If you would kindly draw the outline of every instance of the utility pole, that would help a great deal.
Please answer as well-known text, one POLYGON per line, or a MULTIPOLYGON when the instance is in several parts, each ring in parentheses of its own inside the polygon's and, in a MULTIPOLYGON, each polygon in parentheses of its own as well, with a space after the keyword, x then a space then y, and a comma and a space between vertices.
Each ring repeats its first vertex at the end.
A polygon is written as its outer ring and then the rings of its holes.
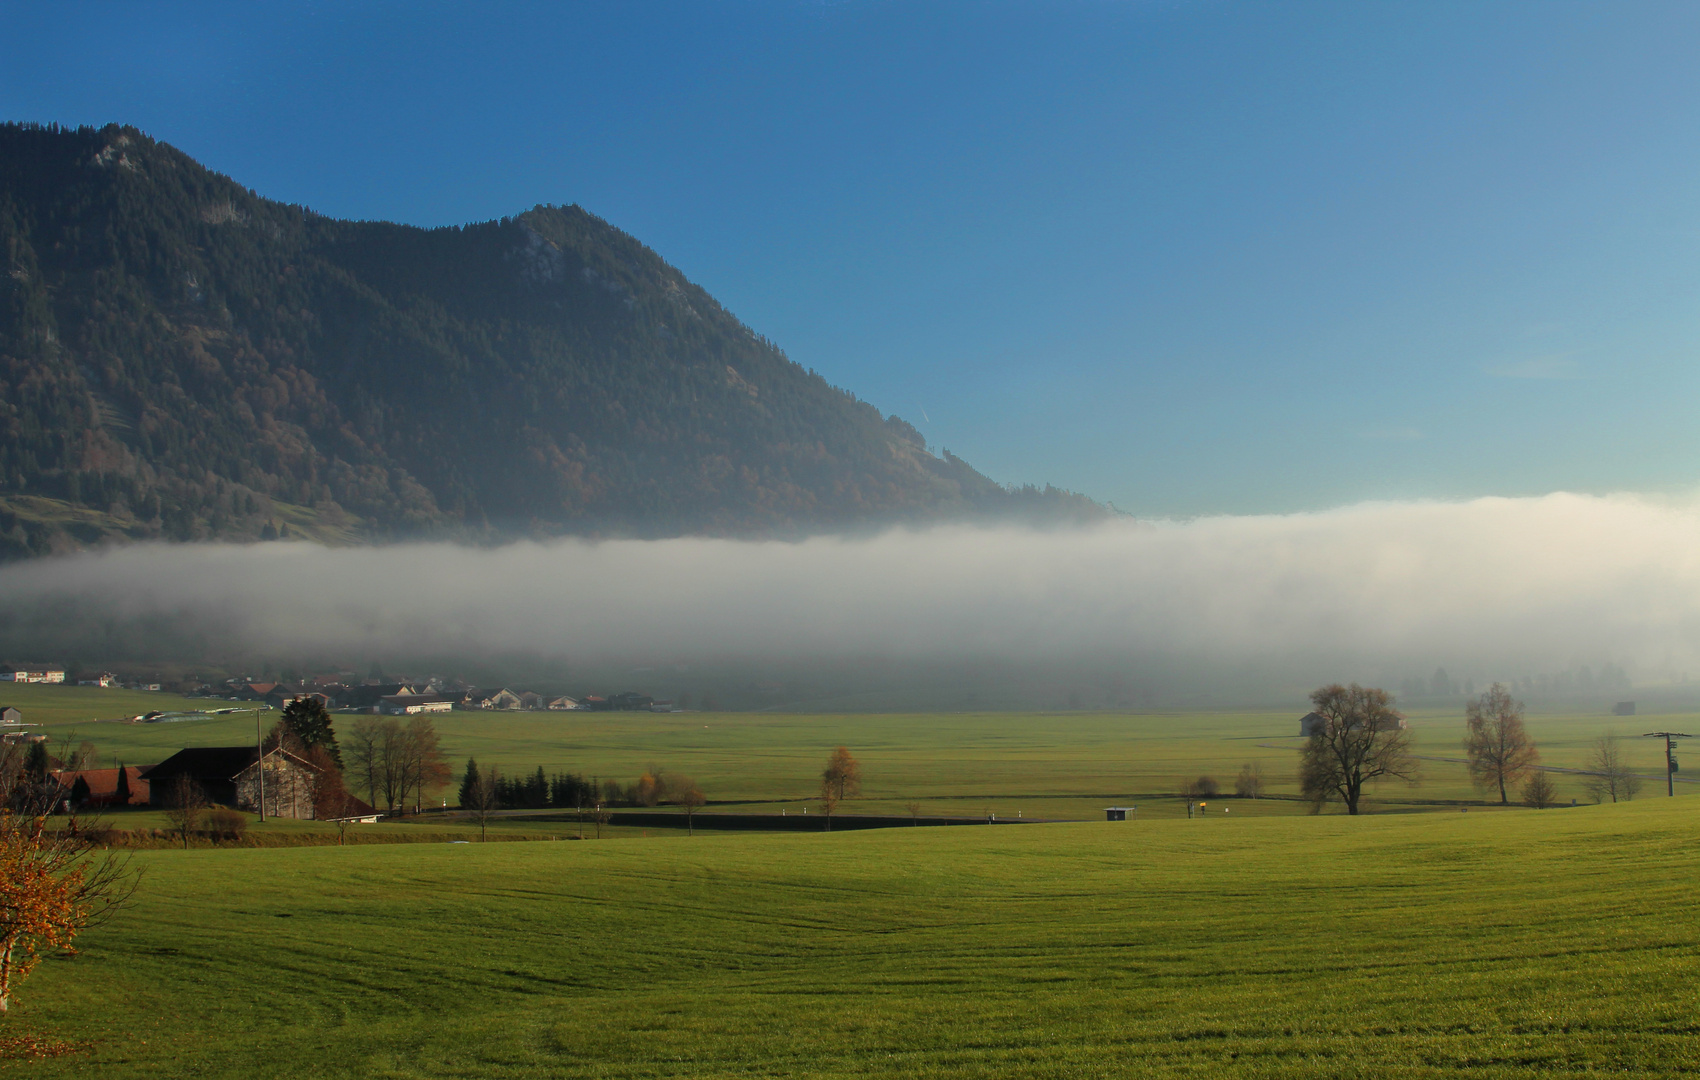
POLYGON ((257 749, 257 768, 259 780, 259 799, 260 819, 262 823, 266 821, 266 804, 262 723, 260 710, 255 709, 257 749))
POLYGON ((1674 755, 1674 739, 1694 737, 1686 733, 1663 731, 1659 732, 1646 733, 1641 737, 1660 737, 1665 740, 1667 783, 1667 796, 1674 797, 1674 774, 1678 768, 1676 759, 1674 755))

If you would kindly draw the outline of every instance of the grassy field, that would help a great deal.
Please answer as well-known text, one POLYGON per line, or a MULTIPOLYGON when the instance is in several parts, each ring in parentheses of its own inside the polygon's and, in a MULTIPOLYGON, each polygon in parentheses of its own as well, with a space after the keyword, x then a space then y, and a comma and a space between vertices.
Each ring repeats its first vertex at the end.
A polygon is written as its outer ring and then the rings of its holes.
POLYGON ((0 1066, 0 1074, 36 1077, 1164 1077, 1433 1077, 1670 1076, 1700 1068, 1700 907, 1695 802, 1651 798, 1631 804, 1540 812, 1174 820, 812 834, 669 835, 648 840, 139 853, 146 884, 131 911, 84 938, 81 956, 44 963, 0 1032, 50 1035, 88 1045, 88 1054, 0 1066))
MULTIPOLYGON (((629 781, 651 764, 693 776, 718 810, 798 813, 815 800, 820 769, 833 746, 849 745, 864 765, 864 797, 845 806, 847 813, 904 813, 904 804, 916 800, 930 814, 1084 819, 1101 816, 1102 806, 1135 801, 1145 814, 1184 814, 1184 805, 1154 796, 1177 791, 1184 779, 1209 773, 1229 789, 1242 764, 1259 761, 1275 793, 1293 794, 1299 708, 1281 711, 1238 713, 885 714, 797 715, 719 713, 450 713, 433 718, 457 772, 469 755, 511 774, 543 767, 629 781)), ((104 762, 154 763, 185 746, 251 742, 255 725, 251 714, 167 724, 117 723, 104 720, 153 709, 206 707, 207 703, 155 694, 67 687, 19 686, 7 693, 56 740, 69 730, 96 743, 104 762)), ((1548 764, 1581 766, 1590 740, 1608 731, 1631 736, 1665 725, 1696 731, 1696 716, 1633 718, 1581 714, 1530 716, 1528 724, 1548 764)), ((1431 809, 1437 804, 1481 798, 1457 762, 1425 761, 1422 786, 1383 785, 1369 799, 1381 811, 1431 809)), ((1415 711, 1411 717, 1417 752, 1434 757, 1459 757, 1462 715, 1415 711)), ((1653 740, 1630 740, 1625 749, 1633 763, 1651 775, 1662 771, 1662 748, 1653 740)), ((1236 804, 1235 813, 1303 813, 1298 803, 1273 800, 1256 805, 1236 804)), ((1562 799, 1584 798, 1578 779, 1560 774, 1555 778, 1562 799)), ((1700 793, 1700 785, 1678 785, 1683 794, 1700 793)), ((341 728, 356 717, 337 716, 341 728)))

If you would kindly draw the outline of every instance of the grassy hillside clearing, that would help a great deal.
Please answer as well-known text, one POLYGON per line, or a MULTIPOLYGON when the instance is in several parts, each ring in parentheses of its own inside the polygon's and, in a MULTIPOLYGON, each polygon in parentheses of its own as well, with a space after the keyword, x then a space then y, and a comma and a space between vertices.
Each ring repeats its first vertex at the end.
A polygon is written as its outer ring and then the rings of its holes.
POLYGON ((134 909, 31 978, 3 1029, 89 1043, 89 1055, 0 1067, 30 1077, 280 1076, 371 1077, 1198 1077, 1674 1075, 1700 1067, 1700 907, 1693 803, 1652 800, 1545 813, 1167 821, 802 835, 723 835, 634 842, 143 852, 147 883, 134 909))

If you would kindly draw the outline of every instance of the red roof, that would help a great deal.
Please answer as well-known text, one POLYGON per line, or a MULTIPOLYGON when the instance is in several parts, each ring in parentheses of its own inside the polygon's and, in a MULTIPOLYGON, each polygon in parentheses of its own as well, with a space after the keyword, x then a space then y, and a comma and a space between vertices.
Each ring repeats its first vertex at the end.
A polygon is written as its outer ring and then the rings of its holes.
MULTIPOLYGON (((79 776, 85 780, 90 790, 90 804, 95 805, 109 805, 116 793, 119 768, 73 771, 60 770, 54 774, 67 791, 72 787, 79 776)), ((130 804, 146 804, 149 799, 149 782, 141 777, 148 767, 126 766, 125 771, 129 774, 130 804)))

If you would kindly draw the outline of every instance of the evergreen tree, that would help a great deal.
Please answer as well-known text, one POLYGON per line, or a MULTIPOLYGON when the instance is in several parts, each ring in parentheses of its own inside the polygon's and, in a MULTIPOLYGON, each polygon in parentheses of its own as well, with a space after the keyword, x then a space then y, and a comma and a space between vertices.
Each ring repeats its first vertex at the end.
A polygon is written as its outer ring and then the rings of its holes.
POLYGON ((343 768, 340 752, 332 726, 332 719, 324 705, 318 698, 306 697, 289 702, 283 710, 282 721, 306 749, 323 748, 339 769, 343 768))
POLYGON ((464 808, 473 806, 481 780, 478 766, 474 758, 469 757, 459 790, 458 799, 458 805, 464 808))
POLYGON ((120 762, 113 803, 117 806, 128 806, 131 800, 131 790, 126 767, 120 762))
POLYGON ((51 761, 45 743, 41 741, 31 742, 24 761, 24 771, 31 780, 38 783, 45 781, 51 768, 51 761))

